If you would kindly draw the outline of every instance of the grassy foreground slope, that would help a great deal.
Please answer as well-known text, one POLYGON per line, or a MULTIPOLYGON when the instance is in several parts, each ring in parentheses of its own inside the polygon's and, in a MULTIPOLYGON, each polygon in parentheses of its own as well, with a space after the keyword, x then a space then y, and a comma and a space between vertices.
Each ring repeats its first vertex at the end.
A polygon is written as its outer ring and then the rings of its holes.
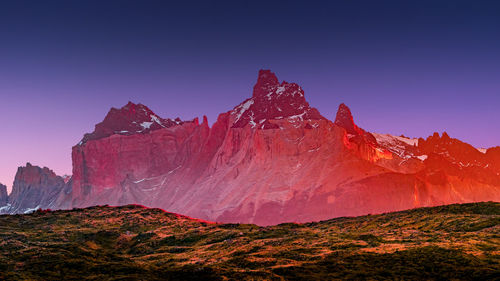
POLYGON ((500 203, 487 202, 424 208, 386 214, 334 219, 315 223, 299 224, 290 223, 267 227, 245 224, 217 224, 200 221, 154 209, 137 206, 111 207, 104 206, 65 211, 41 212, 25 215, 0 216, 0 280, 228 280, 270 280, 381 279, 428 280, 498 280, 500 273, 500 203))

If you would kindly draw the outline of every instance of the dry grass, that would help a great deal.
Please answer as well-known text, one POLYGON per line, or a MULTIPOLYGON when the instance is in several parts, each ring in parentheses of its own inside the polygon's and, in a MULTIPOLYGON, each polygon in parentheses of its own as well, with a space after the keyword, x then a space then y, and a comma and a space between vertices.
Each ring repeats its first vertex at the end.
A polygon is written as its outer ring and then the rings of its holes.
POLYGON ((26 215, 0 216, 0 279, 31 279, 36 280, 59 279, 106 279, 127 280, 246 279, 265 280, 342 278, 351 279, 491 279, 500 274, 500 204, 490 202, 417 209, 403 212, 348 218, 339 218, 321 222, 304 224, 285 224, 269 227, 240 224, 214 224, 164 212, 158 209, 148 209, 138 206, 110 207, 105 206, 66 211, 42 212, 26 215))

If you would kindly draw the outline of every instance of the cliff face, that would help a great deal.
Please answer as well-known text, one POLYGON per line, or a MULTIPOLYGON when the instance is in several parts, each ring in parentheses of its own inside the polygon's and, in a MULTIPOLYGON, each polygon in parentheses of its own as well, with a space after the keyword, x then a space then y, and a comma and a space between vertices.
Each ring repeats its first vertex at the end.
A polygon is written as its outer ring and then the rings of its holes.
POLYGON ((264 225, 293 221, 298 222, 322 220, 340 216, 351 216, 394 211, 418 207, 482 201, 500 201, 500 147, 479 150, 444 133, 418 139, 367 132, 356 125, 350 109, 344 104, 340 105, 334 122, 329 121, 306 101, 302 88, 295 83, 279 82, 273 72, 261 70, 251 97, 227 112, 221 114, 211 128, 205 116, 201 124, 197 120, 163 119, 143 105, 130 102, 120 109, 111 109, 102 122, 96 125, 94 132, 85 135, 80 143, 72 149, 73 176, 64 178, 56 175, 51 170, 30 165, 18 168, 11 196, 7 197, 5 189, 0 186, 0 213, 24 213, 40 208, 62 209, 106 204, 119 205, 134 203, 213 221, 253 223, 264 225))
POLYGON ((210 128, 205 117, 202 123, 160 118, 143 105, 128 104, 120 109, 113 109, 93 133, 87 134, 81 142, 72 149, 73 169, 71 207, 84 207, 99 204, 119 205, 136 203, 213 221, 271 224, 289 221, 299 222, 326 219, 338 216, 355 215, 393 211, 423 206, 479 201, 500 200, 499 161, 499 149, 490 149, 485 153, 459 141, 450 141, 447 136, 419 140, 367 132, 356 125, 348 107, 343 104, 339 107, 335 123, 326 119, 307 103, 302 89, 295 83, 280 82, 271 71, 260 71, 253 95, 232 110, 220 115, 214 125, 210 128), (453 158, 443 156, 446 150, 453 158))
POLYGON ((192 122, 170 128, 153 131, 147 134, 140 134, 128 136, 120 135, 115 135, 95 141, 89 141, 83 145, 74 147, 72 152, 73 164, 73 191, 72 195, 75 205, 102 203, 118 204, 124 200, 128 200, 120 190, 118 195, 117 188, 144 178, 159 176, 166 172, 174 169, 183 161, 182 157, 189 157, 189 150, 185 155, 179 152, 184 149, 185 141, 202 128, 196 122, 192 122))
POLYGON ((0 185, 0 208, 6 206, 8 202, 8 200, 7 187, 5 185, 1 184, 0 185))
POLYGON ((37 209, 60 208, 68 207, 67 205, 60 201, 61 193, 64 193, 66 185, 63 178, 58 176, 52 171, 46 167, 42 168, 27 163, 25 167, 19 167, 14 180, 13 188, 8 200, 9 202, 8 208, 4 209, 2 213, 24 213, 33 211, 37 209))

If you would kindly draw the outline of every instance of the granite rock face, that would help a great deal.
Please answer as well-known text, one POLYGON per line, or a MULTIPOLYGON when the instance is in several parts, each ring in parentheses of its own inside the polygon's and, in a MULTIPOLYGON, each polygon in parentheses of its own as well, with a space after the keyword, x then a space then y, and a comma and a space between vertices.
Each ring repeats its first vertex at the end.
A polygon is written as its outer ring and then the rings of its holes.
POLYGON ((51 170, 45 167, 41 168, 28 163, 23 167, 19 167, 14 180, 12 191, 8 198, 8 208, 2 209, 2 213, 8 213, 12 214, 17 213, 26 213, 34 211, 38 209, 48 209, 52 208, 57 209, 68 207, 68 205, 61 201, 61 195, 68 188, 63 178, 57 175, 51 170))
POLYGON ((0 185, 0 208, 6 206, 8 202, 8 200, 7 187, 5 185, 1 184, 0 185))
POLYGON ((216 122, 210 127, 205 116, 202 121, 161 118, 144 105, 129 103, 119 109, 112 108, 103 120, 72 149, 73 177, 60 177, 47 168, 41 168, 28 164, 19 168, 11 195, 6 200, 0 187, 0 202, 7 203, 0 211, 4 213, 24 213, 40 208, 62 209, 107 204, 113 205, 140 204, 211 221, 249 223, 265 225, 287 222, 302 222, 323 220, 341 216, 352 216, 395 211, 419 207, 483 201, 500 201, 500 147, 479 150, 444 133, 418 139, 369 132, 357 126, 350 109, 344 103, 339 106, 334 123, 325 118, 307 102, 302 88, 295 83, 281 82, 270 70, 261 70, 251 97, 227 112, 220 114, 216 122))
POLYGON ((290 221, 300 222, 327 219, 339 216, 347 216, 394 211, 423 206, 493 200, 500 200, 499 156, 498 149, 492 148, 483 153, 469 145, 450 138, 445 134, 419 140, 367 132, 357 126, 349 108, 341 103, 335 122, 329 121, 307 103, 301 87, 293 83, 279 82, 275 74, 267 70, 261 70, 251 97, 226 113, 221 113, 211 128, 205 117, 201 125, 197 120, 185 121, 160 118, 145 106, 130 103, 120 109, 112 109, 104 121, 73 148, 73 169, 71 207, 83 207, 100 204, 119 205, 137 203, 212 221, 256 223, 264 225, 290 221), (151 122, 147 129, 141 129, 143 122, 151 122))

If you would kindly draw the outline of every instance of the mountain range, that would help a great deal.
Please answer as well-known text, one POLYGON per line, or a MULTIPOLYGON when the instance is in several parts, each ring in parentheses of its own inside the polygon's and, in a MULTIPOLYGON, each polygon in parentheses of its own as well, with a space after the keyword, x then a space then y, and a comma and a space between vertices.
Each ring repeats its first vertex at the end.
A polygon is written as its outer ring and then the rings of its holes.
POLYGON ((349 108, 344 104, 340 104, 334 121, 328 120, 306 101, 303 89, 295 83, 281 82, 270 70, 261 70, 251 96, 231 110, 220 114, 213 125, 209 126, 207 118, 188 120, 162 118, 143 105, 130 102, 121 108, 112 108, 101 123, 97 124, 94 131, 84 135, 81 141, 72 148, 73 175, 65 178, 58 176, 48 168, 41 168, 28 164, 18 169, 11 194, 7 196, 4 186, 0 186, 0 213, 24 213, 39 209, 66 209, 108 204, 113 205, 140 204, 211 221, 269 225, 287 222, 303 222, 323 220, 343 216, 353 216, 448 204, 487 201, 500 201, 500 147, 479 149, 449 136, 446 132, 419 139, 369 132, 357 126, 349 108))

